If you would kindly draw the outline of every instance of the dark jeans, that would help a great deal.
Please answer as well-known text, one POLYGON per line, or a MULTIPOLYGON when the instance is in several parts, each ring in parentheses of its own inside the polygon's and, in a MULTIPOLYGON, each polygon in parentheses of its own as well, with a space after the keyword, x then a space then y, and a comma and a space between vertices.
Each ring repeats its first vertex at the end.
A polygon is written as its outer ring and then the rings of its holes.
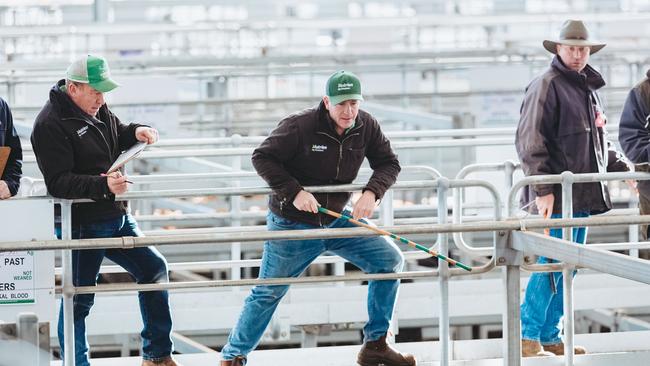
MULTIPOLYGON (((93 249, 72 251, 73 271, 73 282, 75 286, 96 286, 101 262, 105 257, 126 269, 139 284, 169 282, 166 259, 153 247, 129 249, 93 249)), ((170 355, 172 351, 172 342, 170 336, 172 325, 171 315, 167 291, 139 292, 140 310, 144 326, 141 335, 143 342, 143 359, 157 360, 170 355)), ((131 215, 125 215, 114 219, 89 224, 77 225, 72 229, 72 239, 122 237, 144 236, 131 215)), ((75 366, 89 366, 85 319, 93 306, 95 294, 78 294, 74 298, 75 366)), ((62 353, 64 348, 63 319, 63 301, 61 305, 58 327, 58 335, 62 353)))

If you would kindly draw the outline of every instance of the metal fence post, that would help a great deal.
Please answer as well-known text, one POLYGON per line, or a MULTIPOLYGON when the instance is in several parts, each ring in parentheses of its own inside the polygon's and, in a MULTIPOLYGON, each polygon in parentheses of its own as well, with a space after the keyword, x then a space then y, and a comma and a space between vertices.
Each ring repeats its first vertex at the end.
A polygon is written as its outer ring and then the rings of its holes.
MULTIPOLYGON (((241 225, 241 197, 238 195, 234 195, 230 197, 231 222, 231 226, 236 227, 241 225)), ((233 242, 231 245, 231 260, 236 261, 241 260, 241 242, 233 242)), ((241 155, 232 156, 232 171, 236 172, 241 171, 242 166, 241 155)), ((231 279, 236 280, 241 279, 241 267, 237 266, 233 266, 231 269, 231 279)), ((231 136, 233 148, 239 147, 241 143, 241 136, 237 134, 231 136)), ((235 179, 232 184, 234 188, 240 187, 241 183, 239 179, 235 179)))
MULTIPOLYGON (((628 225, 628 242, 639 242, 639 225, 628 225)), ((635 194, 631 194, 629 205, 630 208, 635 209, 637 208, 639 203, 638 196, 635 194)), ((639 256, 639 249, 630 249, 629 254, 630 256, 638 258, 639 256)))
MULTIPOLYGON (((394 205, 393 207, 394 191, 390 189, 384 194, 384 196, 379 207, 380 211, 379 222, 382 226, 390 226, 394 225, 394 205)), ((390 327, 392 335, 390 341, 394 343, 394 337, 399 333, 399 329, 397 313, 397 305, 393 309, 393 313, 391 318, 390 327)), ((342 265, 344 269, 344 263, 336 263, 335 266, 342 265)), ((409 265, 405 262, 405 266, 409 265)), ((406 267, 405 270, 409 270, 406 267)))
MULTIPOLYGON (((62 291, 64 324, 64 366, 74 366, 75 362, 74 321, 73 299, 74 293, 72 255, 72 250, 62 250, 62 291)), ((72 240, 71 209, 72 201, 68 200, 60 200, 61 212, 61 227, 63 240, 72 240)))
MULTIPOLYGON (((510 231, 501 231, 496 233, 495 252, 494 254, 496 265, 506 266, 503 274, 505 311, 502 315, 503 343, 503 352, 504 366, 519 366, 522 364, 521 355, 521 312, 520 307, 521 285, 520 280, 521 278, 520 267, 523 262, 523 253, 515 250, 512 246, 512 236, 510 231)), ((517 189, 510 188, 506 204, 506 216, 510 218, 514 216, 517 208, 514 199, 517 189)), ((506 163, 505 167, 506 171, 506 181, 508 184, 508 175, 510 168, 515 168, 506 163)))
MULTIPOLYGON (((565 366, 572 366, 574 357, 574 324, 573 301, 573 273, 576 267, 568 264, 563 267, 562 273, 563 275, 563 288, 564 328, 564 340, 565 366)), ((562 218, 573 218, 572 195, 572 189, 574 181, 573 173, 566 171, 561 174, 562 180, 562 218)), ((567 227, 563 229, 563 239, 570 242, 573 241, 573 227, 567 227)))
POLYGON ((40 354, 38 337, 39 339, 39 327, 37 314, 32 313, 21 313, 18 315, 17 328, 17 338, 19 339, 21 364, 26 365, 39 365, 39 358, 40 354))
MULTIPOLYGON (((449 277, 450 277, 448 265, 446 261, 438 260, 440 294, 441 297, 440 302, 439 335, 440 347, 440 366, 448 366, 450 361, 450 336, 449 313, 449 277)), ((447 194, 449 187, 449 180, 442 176, 438 181, 437 196, 438 194, 438 224, 447 224, 448 209, 447 206, 447 194)), ((442 233, 439 237, 439 253, 446 256, 448 255, 448 233, 442 233)))

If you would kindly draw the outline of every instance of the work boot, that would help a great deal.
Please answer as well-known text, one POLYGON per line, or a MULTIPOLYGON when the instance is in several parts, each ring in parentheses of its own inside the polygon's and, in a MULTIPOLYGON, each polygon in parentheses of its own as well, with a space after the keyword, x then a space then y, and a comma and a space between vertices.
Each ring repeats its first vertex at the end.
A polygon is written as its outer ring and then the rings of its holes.
POLYGON ((182 366, 182 365, 176 362, 170 355, 159 360, 143 360, 142 365, 143 366, 182 366))
POLYGON ((545 351, 540 342, 531 340, 522 339, 521 345, 522 357, 532 357, 549 356, 553 356, 556 354, 549 352, 545 351))
MULTIPOLYGON (((544 345, 543 347, 545 351, 548 351, 553 353, 554 354, 559 356, 564 355, 564 344, 565 343, 561 342, 560 343, 548 345, 544 345)), ((579 346, 575 345, 574 348, 574 354, 586 354, 587 352, 585 347, 579 346)))
POLYGON ((403 354, 391 347, 386 341, 386 336, 383 336, 375 341, 367 341, 362 347, 357 357, 357 363, 362 366, 377 366, 381 365, 386 366, 416 366, 416 360, 414 356, 410 354, 403 354))
POLYGON ((221 366, 244 366, 246 363, 246 358, 243 356, 237 356, 233 359, 229 360, 221 360, 220 365, 221 366))

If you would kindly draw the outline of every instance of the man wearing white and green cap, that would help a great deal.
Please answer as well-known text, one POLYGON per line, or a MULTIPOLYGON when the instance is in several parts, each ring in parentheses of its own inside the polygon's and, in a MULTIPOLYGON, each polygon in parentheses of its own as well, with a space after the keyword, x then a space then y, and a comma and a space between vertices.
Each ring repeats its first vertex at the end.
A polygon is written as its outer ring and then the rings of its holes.
MULTIPOLYGON (((362 97, 360 80, 350 72, 340 71, 331 75, 327 82, 325 93, 319 105, 288 116, 271 133, 253 153, 252 160, 255 169, 274 191, 269 197, 268 230, 296 230, 353 227, 346 219, 336 219, 318 212, 319 206, 360 219, 370 217, 377 203, 394 183, 401 168, 388 139, 384 136, 376 119, 360 108, 362 97), (303 187, 348 184, 355 179, 365 157, 374 171, 354 206, 349 206, 350 192, 310 193, 303 187)), ((308 240, 272 240, 265 242, 259 278, 297 277, 321 254, 327 251, 343 257, 367 273, 394 273, 402 270, 404 257, 393 241, 386 237, 357 237, 351 238, 308 240)), ((369 319, 364 328, 364 344, 356 358, 361 366, 414 366, 417 362, 412 355, 399 353, 387 343, 387 336, 399 285, 399 280, 373 280, 368 283, 367 307, 369 319)), ((240 366, 245 364, 249 353, 255 349, 277 306, 289 289, 288 285, 256 286, 246 300, 243 310, 222 351, 221 366, 240 366)))
MULTIPOLYGON (((112 80, 107 62, 103 58, 89 55, 73 62, 66 71, 66 78, 56 83, 50 91, 48 100, 36 119, 31 138, 32 145, 49 193, 55 197, 69 199, 92 199, 87 203, 75 203, 72 207, 72 235, 73 239, 137 236, 142 236, 142 232, 128 211, 127 202, 115 200, 116 196, 127 192, 127 178, 119 171, 109 174, 105 174, 120 153, 140 141, 152 144, 158 140, 158 132, 150 127, 133 123, 124 125, 104 102, 104 94, 116 88, 118 84, 112 80)), ((164 257, 153 248, 73 250, 73 282, 75 286, 96 286, 100 265, 105 257, 122 266, 134 277, 137 283, 155 283, 168 281, 167 263, 164 257)), ((178 366, 171 356, 172 350, 171 332, 172 322, 167 290, 138 293, 144 328, 141 334, 143 346, 143 366, 163 365, 178 366)), ((89 366, 85 321, 94 302, 94 294, 74 295, 75 366, 89 366)), ((59 315, 58 334, 63 356, 63 311, 59 315)))

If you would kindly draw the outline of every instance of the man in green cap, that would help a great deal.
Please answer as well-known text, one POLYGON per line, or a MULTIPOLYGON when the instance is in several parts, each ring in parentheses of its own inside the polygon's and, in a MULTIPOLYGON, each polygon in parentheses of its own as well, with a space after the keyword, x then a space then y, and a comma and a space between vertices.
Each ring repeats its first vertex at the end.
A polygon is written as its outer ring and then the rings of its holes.
MULTIPOLYGON (((348 71, 339 71, 330 76, 327 82, 325 95, 318 106, 293 114, 285 118, 262 144, 253 152, 252 161, 257 172, 274 191, 269 199, 268 230, 294 230, 353 227, 347 219, 336 219, 318 212, 319 206, 359 219, 371 216, 377 203, 394 183, 401 168, 398 160, 375 118, 359 108, 362 97, 360 80, 348 71), (350 192, 311 194, 304 190, 305 186, 350 184, 356 177, 364 158, 368 159, 373 172, 360 197, 352 207, 348 206, 350 192)), ((305 240, 272 240, 265 243, 259 278, 297 277, 321 254, 328 251, 343 257, 367 273, 392 273, 402 271, 404 257, 393 241, 386 237, 358 237, 352 238, 305 240)), ((412 355, 399 353, 387 343, 387 334, 398 292, 399 280, 373 280, 368 283, 368 311, 369 319, 364 328, 364 344, 356 360, 361 366, 414 366, 417 362, 412 355)), ((247 355, 256 347, 276 308, 288 289, 288 285, 256 286, 246 300, 243 310, 222 351, 221 366, 237 366, 245 364, 247 355)))
MULTIPOLYGON (((66 78, 56 83, 50 91, 48 100, 36 119, 31 138, 32 145, 49 193, 55 197, 69 199, 92 199, 87 203, 75 203, 72 207, 72 239, 138 236, 144 236, 128 210, 127 202, 115 200, 116 196, 127 192, 127 177, 120 172, 106 173, 120 153, 140 141, 152 144, 158 140, 158 132, 150 127, 133 123, 126 125, 109 109, 103 95, 119 86, 112 80, 106 59, 89 55, 73 62, 66 71, 66 78)), ((127 249, 73 250, 73 282, 75 286, 95 286, 102 261, 105 257, 122 266, 134 277, 137 283, 155 283, 168 281, 167 263, 164 257, 153 247, 127 249)), ((167 291, 139 292, 140 306, 144 327, 141 334, 143 342, 143 366, 178 366, 171 356, 172 350, 171 332, 172 322, 167 291)), ((94 294, 74 295, 75 366, 88 366, 88 343, 86 338, 85 321, 94 302, 94 294)), ((63 329, 63 311, 59 317, 58 332, 62 355, 64 350, 63 329)))

